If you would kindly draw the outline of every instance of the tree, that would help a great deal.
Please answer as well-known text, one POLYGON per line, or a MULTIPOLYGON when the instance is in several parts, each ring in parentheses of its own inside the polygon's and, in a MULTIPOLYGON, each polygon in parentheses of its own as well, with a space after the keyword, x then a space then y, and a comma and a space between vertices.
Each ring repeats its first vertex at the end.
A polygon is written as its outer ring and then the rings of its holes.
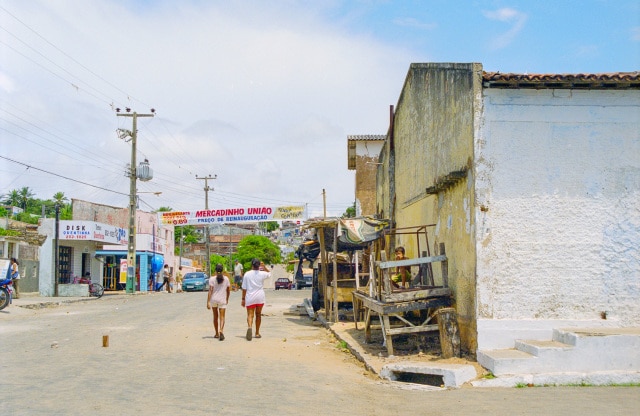
POLYGON ((62 206, 68 202, 68 198, 65 196, 63 192, 58 192, 53 195, 53 201, 61 206, 62 206))
POLYGON ((3 196, 3 203, 7 205, 14 206, 19 206, 21 201, 20 196, 20 194, 18 190, 15 189, 3 196))
POLYGON ((356 215, 356 209, 355 207, 356 205, 354 201, 353 205, 349 206, 346 210, 345 213, 342 214, 342 218, 354 218, 356 215))
POLYGON ((212 254, 210 259, 210 263, 212 272, 212 274, 215 269, 216 264, 222 264, 224 268, 224 271, 231 272, 232 268, 228 257, 217 254, 212 254))
POLYGON ((264 228, 267 232, 270 232, 275 230, 279 228, 279 223, 276 221, 270 221, 268 222, 262 223, 264 228))
POLYGON ((20 202, 22 205, 22 207, 26 212, 28 204, 33 197, 34 196, 33 192, 28 188, 30 187, 24 187, 20 189, 19 194, 20 202))
POLYGON ((197 243, 201 240, 200 234, 196 232, 196 227, 191 225, 186 225, 182 226, 176 226, 174 234, 174 254, 179 256, 180 244, 180 239, 183 238, 183 245, 186 243, 197 243))
POLYGON ((281 257, 280 248, 274 243, 266 237, 262 236, 250 235, 245 237, 238 243, 237 254, 233 257, 241 262, 245 270, 251 270, 251 261, 253 258, 257 258, 265 262, 265 264, 275 264, 281 262, 281 257))

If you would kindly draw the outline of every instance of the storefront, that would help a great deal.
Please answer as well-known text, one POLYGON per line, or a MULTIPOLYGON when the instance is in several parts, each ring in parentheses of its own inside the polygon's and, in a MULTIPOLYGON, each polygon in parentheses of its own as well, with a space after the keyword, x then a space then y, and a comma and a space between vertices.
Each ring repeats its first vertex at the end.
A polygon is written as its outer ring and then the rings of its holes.
POLYGON ((54 219, 44 219, 39 227, 38 232, 47 237, 40 250, 39 291, 42 296, 55 296, 57 284, 66 284, 73 283, 76 278, 83 276, 90 275, 92 281, 103 284, 103 259, 97 256, 97 252, 106 244, 127 244, 127 230, 116 226, 90 221, 61 220, 58 224, 58 233, 56 239, 56 225, 54 219))
MULTIPOLYGON (((106 290, 126 290, 126 264, 128 252, 125 250, 98 250, 95 255, 103 260, 103 285, 106 290)), ((145 252, 137 251, 136 256, 136 291, 144 292, 151 291, 158 279, 158 274, 162 270, 164 262, 164 256, 153 252, 145 252)))

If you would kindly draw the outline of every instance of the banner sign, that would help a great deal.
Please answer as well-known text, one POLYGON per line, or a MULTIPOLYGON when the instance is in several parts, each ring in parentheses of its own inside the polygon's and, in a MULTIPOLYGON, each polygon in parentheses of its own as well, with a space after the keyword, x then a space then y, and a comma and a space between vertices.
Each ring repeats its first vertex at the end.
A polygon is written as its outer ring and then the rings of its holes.
POLYGON ((128 243, 128 232, 126 229, 111 225, 90 221, 61 220, 59 223, 59 239, 64 240, 81 240, 101 242, 107 244, 112 244, 123 245, 128 243))
POLYGON ((252 222, 277 221, 289 220, 294 221, 304 219, 305 210, 303 206, 263 207, 250 207, 236 208, 214 209, 194 211, 182 211, 162 212, 158 213, 161 224, 184 225, 203 225, 213 223, 229 223, 252 222))

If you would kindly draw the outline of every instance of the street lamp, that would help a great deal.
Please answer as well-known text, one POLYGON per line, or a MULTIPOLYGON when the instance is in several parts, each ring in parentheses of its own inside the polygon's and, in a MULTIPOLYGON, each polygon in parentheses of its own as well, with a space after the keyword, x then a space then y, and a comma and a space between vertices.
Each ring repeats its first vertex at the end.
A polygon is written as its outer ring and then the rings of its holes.
POLYGON ((136 191, 136 208, 140 209, 139 208, 139 194, 153 194, 157 196, 161 195, 162 194, 161 190, 160 192, 154 192, 140 191, 136 191))

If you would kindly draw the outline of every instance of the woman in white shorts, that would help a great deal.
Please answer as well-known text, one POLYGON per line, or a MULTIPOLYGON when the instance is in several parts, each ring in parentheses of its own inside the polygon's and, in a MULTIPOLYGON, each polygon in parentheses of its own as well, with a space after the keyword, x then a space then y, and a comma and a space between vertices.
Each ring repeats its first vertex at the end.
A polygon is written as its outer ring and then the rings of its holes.
POLYGON ((225 339, 223 334, 225 322, 225 314, 230 294, 230 282, 228 278, 222 274, 223 267, 220 263, 215 266, 216 276, 210 277, 209 284, 209 289, 207 299, 207 309, 213 309, 213 321, 215 332, 214 338, 218 338, 221 342, 225 339))

